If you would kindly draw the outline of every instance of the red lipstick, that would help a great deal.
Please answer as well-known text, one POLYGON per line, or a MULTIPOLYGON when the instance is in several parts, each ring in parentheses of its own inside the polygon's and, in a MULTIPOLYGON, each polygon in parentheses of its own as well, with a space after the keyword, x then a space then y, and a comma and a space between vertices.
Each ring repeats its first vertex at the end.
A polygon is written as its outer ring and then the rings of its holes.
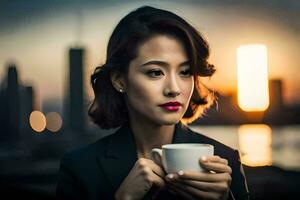
POLYGON ((158 105, 168 111, 175 111, 179 110, 180 106, 182 106, 182 104, 178 102, 174 101, 176 102, 168 102, 164 104, 158 105))

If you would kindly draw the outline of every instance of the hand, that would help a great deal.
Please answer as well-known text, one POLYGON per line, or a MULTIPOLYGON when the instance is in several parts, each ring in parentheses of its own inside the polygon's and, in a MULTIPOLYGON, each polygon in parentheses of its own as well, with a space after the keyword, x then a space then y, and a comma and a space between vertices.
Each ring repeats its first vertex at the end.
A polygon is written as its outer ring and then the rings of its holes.
POLYGON ((115 194, 115 199, 120 199, 133 200, 142 199, 145 195, 151 188, 153 186, 157 187, 157 191, 158 191, 164 187, 165 187, 165 183, 164 178, 166 174, 160 166, 156 164, 151 160, 143 158, 139 158, 136 162, 134 166, 119 188, 115 194))
POLYGON ((167 186, 170 190, 178 194, 184 198, 189 200, 202 199, 227 199, 231 183, 231 174, 232 170, 228 165, 228 161, 218 156, 212 156, 208 157, 204 157, 199 161, 201 166, 207 170, 207 172, 187 172, 180 171, 176 174, 169 174, 166 176, 167 186))

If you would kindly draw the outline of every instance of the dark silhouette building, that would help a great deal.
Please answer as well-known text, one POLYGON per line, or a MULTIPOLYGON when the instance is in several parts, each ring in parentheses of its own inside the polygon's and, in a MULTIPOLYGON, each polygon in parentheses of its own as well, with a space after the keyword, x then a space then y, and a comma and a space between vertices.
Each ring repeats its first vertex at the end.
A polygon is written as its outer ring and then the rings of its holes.
POLYGON ((241 124, 247 121, 247 116, 246 118, 245 112, 240 109, 237 102, 235 93, 233 93, 227 96, 222 95, 216 92, 215 94, 216 98, 216 101, 212 107, 208 109, 202 117, 194 122, 195 125, 199 124, 206 125, 226 125, 241 124))
POLYGON ((7 76, 4 79, 2 83, 1 98, 1 127, 2 125, 4 131, 2 132, 1 130, 1 137, 2 141, 9 141, 9 142, 18 140, 20 133, 20 102, 19 87, 19 83, 17 71, 16 66, 13 64, 9 64, 7 72, 7 76))
POLYGON ((282 80, 276 79, 269 81, 269 95, 270 103, 268 108, 265 113, 264 120, 262 120, 266 123, 271 124, 281 124, 286 123, 288 122, 288 118, 286 115, 285 109, 283 101, 283 95, 282 80))
POLYGON ((69 51, 69 76, 68 91, 68 95, 66 104, 67 108, 66 107, 67 115, 67 128, 68 128, 73 132, 83 132, 85 128, 84 109, 84 100, 83 95, 84 97, 83 88, 83 75, 84 49, 80 48, 71 48, 69 51))
POLYGON ((17 68, 15 64, 9 64, 8 66, 7 75, 1 83, 0 98, 0 114, 1 128, 2 130, 0 136, 2 143, 7 143, 16 142, 20 140, 23 133, 27 133, 30 132, 29 117, 34 108, 33 88, 29 86, 24 86, 18 82, 20 82, 18 76, 17 68))
POLYGON ((269 81, 269 92, 270 100, 269 111, 273 113, 278 113, 282 112, 284 108, 283 99, 283 94, 282 81, 277 79, 275 79, 269 81))

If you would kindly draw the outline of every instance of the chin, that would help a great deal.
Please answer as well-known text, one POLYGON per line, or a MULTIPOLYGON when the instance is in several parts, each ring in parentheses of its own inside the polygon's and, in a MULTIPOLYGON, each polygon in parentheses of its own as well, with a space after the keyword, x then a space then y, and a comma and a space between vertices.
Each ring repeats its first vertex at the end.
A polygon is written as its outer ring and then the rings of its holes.
POLYGON ((181 118, 179 117, 172 117, 167 118, 160 118, 160 119, 158 118, 157 120, 160 125, 173 125, 178 123, 179 121, 180 123, 181 118))

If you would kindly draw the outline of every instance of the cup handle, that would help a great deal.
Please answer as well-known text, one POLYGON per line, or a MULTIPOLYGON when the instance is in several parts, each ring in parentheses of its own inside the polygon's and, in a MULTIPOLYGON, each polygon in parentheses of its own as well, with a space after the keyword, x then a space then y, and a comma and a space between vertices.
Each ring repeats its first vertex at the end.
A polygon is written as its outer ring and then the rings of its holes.
POLYGON ((156 148, 155 148, 151 150, 151 157, 154 162, 158 165, 162 167, 163 167, 162 162, 162 149, 156 148))

